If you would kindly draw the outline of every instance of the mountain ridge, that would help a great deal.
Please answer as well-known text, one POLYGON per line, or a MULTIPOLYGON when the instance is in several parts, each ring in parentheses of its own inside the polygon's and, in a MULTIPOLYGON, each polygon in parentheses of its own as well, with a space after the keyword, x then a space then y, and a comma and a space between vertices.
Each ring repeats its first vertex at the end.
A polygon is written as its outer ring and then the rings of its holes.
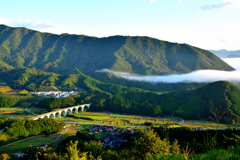
POLYGON ((93 71, 105 68, 117 71, 123 71, 146 75, 156 74, 185 73, 200 69, 208 69, 233 70, 233 68, 219 59, 212 53, 202 49, 185 44, 180 44, 163 41, 152 38, 146 37, 115 36, 100 38, 81 35, 73 35, 65 34, 57 35, 49 33, 43 33, 25 28, 14 28, 0 25, 0 59, 7 64, 17 68, 22 67, 29 67, 63 74, 67 74, 76 68, 85 74, 92 76, 95 76, 93 71))

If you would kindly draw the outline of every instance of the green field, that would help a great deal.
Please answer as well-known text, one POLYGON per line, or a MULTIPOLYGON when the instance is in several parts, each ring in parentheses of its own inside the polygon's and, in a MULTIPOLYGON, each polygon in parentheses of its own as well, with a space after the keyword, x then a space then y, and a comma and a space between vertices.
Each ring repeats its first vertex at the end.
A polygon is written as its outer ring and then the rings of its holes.
POLYGON ((41 136, 35 137, 25 140, 22 141, 12 145, 5 147, 1 149, 1 152, 9 151, 20 150, 26 149, 27 147, 31 145, 34 146, 36 145, 37 146, 42 144, 49 143, 53 141, 58 138, 59 134, 53 134, 55 135, 50 135, 46 137, 47 136, 41 136))
POLYGON ((185 120, 186 123, 182 123, 182 126, 186 127, 195 128, 200 127, 204 129, 208 129, 217 128, 215 127, 220 128, 226 128, 230 127, 226 124, 220 124, 220 123, 218 124, 214 122, 210 121, 205 121, 189 120, 185 120))
POLYGON ((173 91, 153 91, 153 93, 155 93, 159 95, 169 93, 173 91))
MULTIPOLYGON (((174 121, 180 117, 153 117, 141 115, 137 115, 119 114, 108 112, 80 112, 77 114, 73 114, 69 115, 69 114, 65 117, 56 118, 58 119, 56 120, 61 121, 66 123, 71 122, 77 122, 85 124, 99 124, 110 125, 131 126, 135 126, 144 125, 144 123, 151 123, 155 126, 159 126, 171 123, 175 123, 174 121)), ((31 102, 26 99, 22 99, 20 104, 21 105, 17 107, 5 108, 0 108, 0 118, 9 118, 26 119, 34 117, 34 116, 26 112, 27 107, 31 107, 31 102)), ((195 128, 200 127, 204 129, 223 128, 228 128, 228 125, 224 124, 217 124, 211 121, 189 120, 185 120, 186 123, 182 123, 181 125, 176 125, 176 127, 184 126, 185 127, 195 128)), ((42 110, 38 108, 32 108, 31 111, 35 112, 39 112, 42 110)))
POLYGON ((24 107, 13 107, 9 108, 0 108, 0 118, 7 118, 22 119, 26 119, 34 117, 35 116, 33 116, 26 112, 26 108, 24 107))
MULTIPOLYGON (((80 112, 77 114, 72 114, 65 117, 55 118, 59 121, 66 122, 66 123, 71 122, 79 122, 82 124, 71 124, 63 135, 60 137, 59 142, 67 138, 76 134, 78 130, 85 130, 91 127, 91 124, 115 125, 122 127, 144 126, 145 123, 151 123, 155 126, 159 126, 167 124, 172 124, 169 128, 182 127, 186 127, 195 128, 200 127, 205 129, 225 128, 229 127, 225 124, 217 124, 211 121, 189 120, 185 120, 185 122, 180 125, 175 123, 175 119, 177 119, 180 117, 153 117, 141 115, 137 115, 119 114, 107 112, 80 112)), ((59 134, 54 134, 54 135, 39 137, 35 137, 12 145, 5 148, 1 149, 1 152, 8 152, 8 153, 26 149, 30 145, 34 146, 40 145, 46 143, 50 143, 58 138, 59 134)), ((9 108, 0 108, 0 118, 21 118, 21 119, 34 117, 27 113, 25 107, 13 107, 9 108)), ((95 138, 99 138, 106 135, 100 133, 95 134, 95 138)), ((56 147, 58 144, 54 142, 49 146, 56 147)), ((27 105, 27 102, 24 103, 27 105)))
POLYGON ((32 112, 38 114, 40 114, 42 110, 43 112, 44 108, 38 108, 34 107, 30 109, 31 111, 32 112))
POLYGON ((159 126, 164 125, 168 123, 172 124, 171 127, 179 127, 183 126, 186 127, 195 128, 200 127, 204 129, 213 129, 217 127, 218 128, 228 128, 228 125, 224 124, 217 124, 211 121, 191 120, 185 120, 186 123, 182 123, 181 125, 176 124, 175 119, 177 119, 180 117, 153 117, 138 115, 119 114, 107 112, 80 112, 77 114, 71 115, 67 115, 67 117, 61 117, 56 119, 63 122, 78 122, 86 124, 99 124, 110 125, 131 126, 144 126, 144 123, 149 122, 147 123, 151 123, 155 126, 159 126))
MULTIPOLYGON (((15 152, 20 150, 24 150, 27 149, 28 146, 32 145, 34 148, 34 146, 38 146, 42 144, 51 143, 49 146, 53 147, 57 145, 56 142, 52 143, 51 142, 55 141, 60 135, 60 133, 56 134, 53 134, 48 136, 42 135, 44 136, 39 136, 35 137, 25 140, 22 141, 12 145, 2 148, 0 152, 15 152)), ((59 141, 61 141, 71 136, 76 135, 77 131, 80 129, 85 129, 82 126, 78 125, 73 125, 69 127, 59 139, 59 141)))

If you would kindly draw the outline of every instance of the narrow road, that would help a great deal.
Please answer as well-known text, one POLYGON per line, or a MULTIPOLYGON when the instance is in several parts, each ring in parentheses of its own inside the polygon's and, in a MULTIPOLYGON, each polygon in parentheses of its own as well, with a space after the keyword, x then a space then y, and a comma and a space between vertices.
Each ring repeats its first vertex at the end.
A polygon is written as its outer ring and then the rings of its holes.
POLYGON ((43 136, 46 136, 44 135, 39 135, 35 136, 29 137, 28 138, 17 141, 3 146, 1 148, 0 146, 0 151, 1 149, 6 147, 17 143, 22 141, 27 140, 31 138, 43 136))
POLYGON ((34 115, 38 116, 38 114, 36 114, 33 112, 29 110, 33 108, 36 106, 32 106, 32 107, 27 109, 26 112, 27 112, 34 115))
MULTIPOLYGON (((9 144, 5 145, 1 147, 0 146, 0 151, 3 147, 4 148, 8 146, 13 145, 20 142, 33 138, 37 137, 46 136, 44 135, 36 135, 38 136, 34 136, 23 139, 9 144)), ((49 143, 46 144, 50 144, 56 142, 58 139, 59 141, 59 139, 64 133, 68 128, 65 128, 58 137, 57 139, 49 143)), ((53 134, 52 134, 50 135, 55 135, 53 134)), ((57 132, 56 134, 58 134, 57 132)))
MULTIPOLYGON (((1 147, 0 146, 0 150, 5 147, 15 144, 19 142, 21 142, 35 137, 46 136, 44 135, 36 135, 38 136, 34 136, 23 139, 9 144, 5 145, 1 147)), ((54 143, 55 142, 59 140, 59 139, 64 133, 68 128, 64 128, 64 129, 58 137, 57 139, 49 143, 46 144, 49 144, 54 143)), ((37 115, 38 117, 38 114, 36 114, 30 111, 30 109, 34 108, 36 106, 32 106, 32 107, 27 109, 26 112, 30 113, 31 114, 37 115)), ((2 129, 1 131, 0 129, 0 133, 4 131, 6 129, 2 129)))
POLYGON ((47 143, 48 145, 55 142, 59 140, 60 138, 68 128, 65 128, 63 132, 62 131, 60 135, 59 135, 57 139, 49 143, 47 143))

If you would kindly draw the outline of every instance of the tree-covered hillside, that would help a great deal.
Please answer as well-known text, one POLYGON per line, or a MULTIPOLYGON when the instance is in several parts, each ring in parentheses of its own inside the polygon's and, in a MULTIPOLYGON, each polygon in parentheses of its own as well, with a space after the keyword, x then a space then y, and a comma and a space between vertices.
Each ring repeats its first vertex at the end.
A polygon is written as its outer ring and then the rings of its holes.
POLYGON ((223 120, 224 121, 230 123, 236 123, 240 122, 240 88, 227 81, 217 81, 219 82, 214 82, 207 85, 199 88, 195 90, 186 92, 179 92, 162 95, 160 99, 160 102, 164 107, 163 111, 168 114, 172 114, 177 115, 191 119, 195 118, 200 119, 204 117, 213 116, 210 112, 210 105, 211 107, 210 101, 213 103, 214 107, 217 106, 220 108, 222 102, 223 111, 229 107, 232 109, 223 120))
POLYGON ((208 51, 185 44, 172 43, 147 37, 114 36, 113 37, 101 38, 92 37, 81 35, 70 35, 68 34, 56 35, 48 33, 43 33, 23 28, 14 28, 3 25, 0 25, 0 60, 10 66, 17 68, 23 67, 40 69, 60 74, 67 74, 76 68, 86 75, 95 75, 95 70, 106 68, 119 71, 124 71, 141 74, 154 74, 177 73, 184 73, 200 69, 234 70, 233 68, 224 62, 212 53, 208 51))
POLYGON ((185 44, 172 43, 147 37, 140 37, 118 36, 103 38, 90 37, 82 35, 67 35, 69 34, 56 35, 48 33, 43 33, 23 28, 14 28, 3 25, 0 25, 0 72, 1 80, 8 83, 13 88, 26 88, 30 91, 39 90, 53 90, 52 86, 59 86, 62 90, 71 89, 75 89, 82 88, 88 91, 103 91, 113 94, 120 93, 124 93, 128 87, 133 87, 153 91, 166 91, 187 90, 196 88, 205 84, 164 84, 162 83, 155 85, 149 83, 135 82, 130 81, 104 73, 95 73, 95 70, 106 68, 113 70, 124 71, 141 74, 153 74, 184 73, 200 69, 208 69, 231 70, 234 69, 213 54, 207 51, 185 44))
MULTIPOLYGON (((219 110, 222 102, 223 111, 230 106, 231 111, 222 119, 222 122, 235 124, 240 122, 240 88, 226 81, 218 81, 199 88, 191 91, 185 91, 168 93, 160 95, 148 92, 149 93, 131 92, 122 94, 118 94, 110 97, 102 97, 86 96, 85 100, 86 102, 91 101, 95 102, 91 105, 91 109, 95 111, 107 110, 115 112, 124 113, 140 114, 153 115, 161 116, 162 114, 169 115, 179 116, 186 119, 197 119, 208 118, 209 116, 213 116, 210 112, 211 103, 209 102, 211 101, 213 105, 218 107, 219 110)), ((82 96, 83 101, 85 96, 82 96)))

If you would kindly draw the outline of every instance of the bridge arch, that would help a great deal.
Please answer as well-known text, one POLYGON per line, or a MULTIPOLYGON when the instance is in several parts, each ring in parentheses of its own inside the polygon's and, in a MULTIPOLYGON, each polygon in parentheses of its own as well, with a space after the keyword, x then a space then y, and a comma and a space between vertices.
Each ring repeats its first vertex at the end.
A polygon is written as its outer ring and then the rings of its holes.
POLYGON ((55 119, 55 114, 53 113, 52 112, 49 116, 49 118, 55 119))
POLYGON ((78 107, 76 107, 72 109, 72 112, 76 114, 78 113, 78 107))
POLYGON ((61 117, 61 112, 56 112, 55 117, 61 117))
POLYGON ((82 106, 78 106, 78 111, 83 111, 83 107, 82 106))
POLYGON ((67 109, 67 113, 72 114, 72 109, 68 108, 70 109, 67 109))
POLYGON ((61 111, 61 117, 63 114, 64 118, 66 115, 66 111, 64 110, 61 111))

